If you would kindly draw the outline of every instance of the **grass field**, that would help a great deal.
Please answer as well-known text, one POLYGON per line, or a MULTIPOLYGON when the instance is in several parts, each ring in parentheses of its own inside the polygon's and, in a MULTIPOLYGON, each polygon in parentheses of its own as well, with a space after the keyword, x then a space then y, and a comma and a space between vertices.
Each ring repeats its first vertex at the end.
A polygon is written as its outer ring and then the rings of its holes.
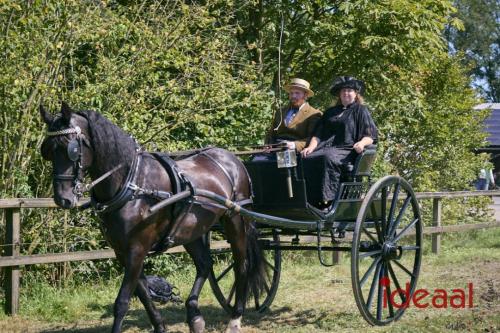
MULTIPOLYGON (((430 253, 430 240, 426 237, 422 268, 418 287, 432 291, 440 287, 451 293, 452 289, 465 288, 468 283, 474 283, 473 308, 460 309, 410 308, 398 322, 385 327, 370 327, 358 312, 352 293, 349 256, 345 254, 341 264, 331 268, 323 267, 317 262, 316 253, 301 255, 286 252, 283 262, 281 283, 275 300, 269 311, 262 314, 247 312, 243 322, 245 332, 461 332, 500 332, 500 228, 474 232, 463 236, 456 234, 443 237, 441 254, 437 256, 430 253)), ((13 318, 0 314, 0 332, 69 332, 92 333, 109 331, 112 323, 112 307, 120 281, 116 279, 111 281, 100 281, 95 284, 61 289, 44 286, 30 287, 22 286, 21 314, 13 318)), ((208 332, 222 332, 228 318, 215 300, 207 283, 200 299, 201 310, 205 317, 208 332)), ((124 332, 151 332, 151 327, 140 302, 134 298, 124 324, 124 332)), ((183 305, 167 305, 159 306, 170 332, 188 332, 183 305)), ((193 270, 187 269, 181 273, 168 277, 180 289, 182 297, 186 297, 191 286, 193 270)))

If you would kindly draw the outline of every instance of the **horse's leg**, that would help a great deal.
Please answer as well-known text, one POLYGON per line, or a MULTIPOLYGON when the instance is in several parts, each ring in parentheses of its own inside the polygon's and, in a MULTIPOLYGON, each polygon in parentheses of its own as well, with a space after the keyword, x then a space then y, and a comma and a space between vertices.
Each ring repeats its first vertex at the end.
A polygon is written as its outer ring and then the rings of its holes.
POLYGON ((142 249, 130 249, 128 253, 121 261, 124 266, 124 277, 117 297, 114 304, 114 320, 112 329, 112 333, 120 333, 124 317, 129 308, 129 304, 132 294, 136 288, 138 280, 143 268, 143 261, 147 252, 142 249))
POLYGON ((149 318, 154 327, 154 333, 162 333, 166 332, 163 320, 160 313, 156 308, 151 298, 146 278, 143 271, 142 271, 139 278, 135 292, 141 301, 145 308, 147 312, 149 318))
POLYGON ((205 323, 198 306, 198 298, 204 283, 208 277, 211 265, 212 265, 211 258, 201 237, 191 243, 183 245, 189 254, 194 262, 196 269, 196 278, 188 298, 185 303, 187 314, 187 320, 191 332, 199 333, 204 331, 205 323))
POLYGON ((233 254, 235 279, 235 305, 226 332, 236 333, 241 331, 241 320, 246 304, 248 290, 247 289, 247 267, 246 263, 247 257, 247 243, 244 219, 239 215, 235 215, 230 218, 225 219, 224 227, 226 238, 231 245, 231 249, 233 254))

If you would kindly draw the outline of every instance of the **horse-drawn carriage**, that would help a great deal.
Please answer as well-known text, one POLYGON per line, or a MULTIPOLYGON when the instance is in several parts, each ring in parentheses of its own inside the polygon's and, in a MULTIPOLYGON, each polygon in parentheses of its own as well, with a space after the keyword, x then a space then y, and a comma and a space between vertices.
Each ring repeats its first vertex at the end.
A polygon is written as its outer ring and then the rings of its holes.
MULTIPOLYGON (((287 164, 282 162, 290 159, 285 151, 275 160, 245 162, 252 181, 254 194, 252 211, 242 210, 242 213, 258 220, 260 246, 267 251, 266 263, 270 269, 264 292, 260 297, 252 300, 255 310, 263 311, 271 305, 277 292, 280 279, 282 250, 316 250, 320 263, 331 267, 333 259, 325 255, 325 251, 347 251, 351 253, 351 279, 356 303, 362 315, 372 325, 384 325, 398 319, 404 312, 415 289, 419 273, 422 250, 422 223, 418 203, 411 187, 404 179, 396 176, 386 176, 375 183, 371 183, 371 167, 376 155, 376 146, 369 146, 356 160, 342 177, 339 193, 329 209, 321 210, 308 203, 306 178, 303 173, 303 161, 298 156, 298 163, 287 164)), ((212 249, 214 267, 209 278, 212 289, 219 302, 226 311, 231 311, 234 288, 231 271, 231 261, 221 260, 220 256, 227 249, 212 249)), ((214 225, 211 239, 221 239, 212 235, 223 233, 219 225, 214 225)))
POLYGON ((74 208, 79 197, 86 191, 91 192, 93 207, 101 217, 103 232, 125 270, 124 279, 115 303, 113 332, 119 332, 132 294, 137 294, 145 307, 157 333, 165 331, 163 321, 151 300, 143 270, 143 260, 151 251, 160 252, 171 246, 184 245, 196 265, 196 279, 186 303, 188 324, 193 332, 203 332, 204 321, 198 306, 198 296, 207 276, 219 302, 231 315, 228 331, 239 332, 241 316, 250 291, 256 310, 262 311, 270 306, 277 292, 281 269, 282 250, 317 250, 322 265, 329 265, 328 251, 349 251, 351 255, 351 280, 356 303, 362 315, 372 325, 384 325, 398 319, 404 312, 415 290, 420 268, 422 249, 422 221, 417 200, 409 183, 397 176, 387 176, 372 184, 370 175, 376 149, 366 149, 342 178, 339 194, 328 211, 317 209, 308 202, 307 194, 315 189, 308 188, 303 171, 304 161, 287 151, 281 152, 276 161, 242 162, 229 152, 219 149, 204 150, 175 162, 160 154, 151 154, 136 148, 135 140, 96 112, 74 112, 63 103, 61 115, 54 117, 41 108, 41 114, 50 129, 42 146, 42 156, 52 162, 55 200, 62 208, 74 208), (227 239, 231 246, 208 249, 213 240, 227 239), (85 172, 89 173, 93 183, 84 185, 83 178, 85 172))

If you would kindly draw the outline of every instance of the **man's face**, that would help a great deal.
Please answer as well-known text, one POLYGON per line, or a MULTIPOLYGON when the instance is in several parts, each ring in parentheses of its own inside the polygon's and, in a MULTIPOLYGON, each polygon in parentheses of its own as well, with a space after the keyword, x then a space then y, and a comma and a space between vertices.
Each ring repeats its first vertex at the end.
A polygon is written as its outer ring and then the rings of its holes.
POLYGON ((294 107, 299 107, 305 102, 307 98, 307 94, 304 90, 297 88, 290 88, 289 92, 288 92, 290 104, 294 107))

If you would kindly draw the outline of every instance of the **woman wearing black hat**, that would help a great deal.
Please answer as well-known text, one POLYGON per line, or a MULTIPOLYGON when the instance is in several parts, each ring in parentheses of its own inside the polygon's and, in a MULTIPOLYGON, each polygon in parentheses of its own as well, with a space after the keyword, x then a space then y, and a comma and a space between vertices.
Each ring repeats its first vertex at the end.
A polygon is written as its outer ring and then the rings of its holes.
POLYGON ((377 140, 377 129, 369 111, 363 103, 364 82, 349 76, 342 76, 335 79, 330 92, 338 98, 336 105, 326 110, 318 123, 308 146, 302 150, 301 154, 305 158, 304 169, 308 186, 308 196, 311 203, 320 203, 319 208, 327 208, 338 192, 340 174, 343 167, 354 162, 356 155, 362 152, 365 146, 372 144, 377 140), (320 191, 318 191, 317 184, 319 184, 320 191))

